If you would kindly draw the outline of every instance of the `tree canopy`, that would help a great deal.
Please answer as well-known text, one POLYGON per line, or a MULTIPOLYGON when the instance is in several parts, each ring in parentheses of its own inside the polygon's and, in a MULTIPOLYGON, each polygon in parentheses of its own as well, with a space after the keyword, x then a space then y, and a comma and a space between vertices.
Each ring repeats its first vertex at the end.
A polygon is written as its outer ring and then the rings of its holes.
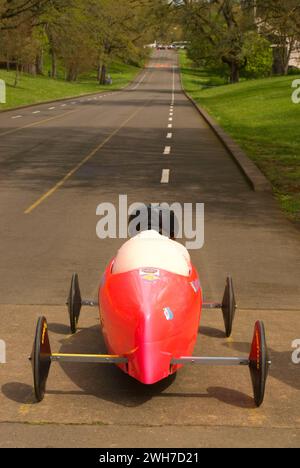
POLYGON ((23 70, 29 73, 48 74, 55 79, 59 69, 63 68, 66 80, 75 81, 80 74, 86 71, 96 70, 98 79, 101 84, 105 83, 107 78, 107 70, 112 60, 119 59, 127 63, 140 64, 148 53, 145 44, 156 41, 186 40, 189 44, 189 56, 197 63, 221 68, 229 77, 232 83, 238 82, 241 72, 253 76, 265 76, 272 71, 279 74, 288 73, 291 56, 296 49, 300 47, 300 0, 216 0, 0 0, 0 61, 18 72, 23 70), (45 71, 45 56, 50 64, 45 71))
POLYGON ((287 73, 291 54, 300 43, 300 0, 294 0, 236 0, 180 0, 176 2, 178 13, 178 18, 182 25, 185 36, 191 42, 190 55, 194 61, 216 66, 225 65, 228 69, 231 82, 238 82, 241 71, 249 69, 253 72, 254 68, 263 74, 272 69, 272 54, 274 54, 274 62, 279 62, 276 70, 280 73, 287 73), (258 66, 255 66, 255 58, 258 66))
POLYGON ((169 3, 164 0, 0 0, 0 32, 1 62, 5 61, 10 66, 32 73, 44 73, 43 58, 46 53, 51 59, 50 76, 57 78, 58 68, 58 62, 64 67, 66 79, 70 81, 76 80, 79 74, 87 70, 98 69, 98 78, 101 83, 105 83, 107 66, 114 59, 120 59, 128 63, 139 64, 145 57, 146 53, 145 44, 154 40, 160 29, 161 20, 167 16, 167 11, 170 7, 169 3))

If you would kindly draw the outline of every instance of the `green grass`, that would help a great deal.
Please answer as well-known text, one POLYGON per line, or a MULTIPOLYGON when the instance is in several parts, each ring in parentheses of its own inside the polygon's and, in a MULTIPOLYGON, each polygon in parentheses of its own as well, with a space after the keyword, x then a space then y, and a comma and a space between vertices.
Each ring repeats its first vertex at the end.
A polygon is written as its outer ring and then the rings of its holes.
POLYGON ((300 222, 300 105, 292 104, 292 82, 298 76, 278 77, 246 81, 233 85, 226 84, 223 78, 208 70, 196 69, 183 52, 180 57, 184 87, 189 94, 218 121, 221 126, 236 140, 272 183, 276 195, 283 209, 290 219, 300 222))
POLYGON ((113 63, 108 70, 114 82, 111 86, 100 86, 96 79, 96 74, 92 75, 83 76, 75 83, 70 83, 66 82, 62 79, 54 80, 47 77, 35 77, 23 74, 21 75, 17 88, 13 86, 15 78, 15 71, 8 72, 4 70, 0 70, 0 78, 6 82, 7 98, 6 104, 0 104, 0 110, 14 108, 20 106, 41 103, 46 101, 83 95, 109 89, 114 90, 118 89, 128 84, 137 74, 141 68, 120 63, 113 63))

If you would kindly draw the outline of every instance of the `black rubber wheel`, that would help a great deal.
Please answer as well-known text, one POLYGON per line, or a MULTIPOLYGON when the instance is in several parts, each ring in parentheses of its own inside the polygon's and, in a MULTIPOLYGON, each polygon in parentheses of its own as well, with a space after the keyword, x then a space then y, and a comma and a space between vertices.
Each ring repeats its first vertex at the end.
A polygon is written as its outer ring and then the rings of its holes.
POLYGON ((254 334, 249 360, 249 365, 251 376, 252 383, 253 387, 254 397, 255 403, 257 407, 261 406, 264 400, 266 384, 267 379, 270 365, 270 363, 266 340, 264 322, 258 321, 255 326, 254 334))
POLYGON ((35 395, 38 402, 41 402, 44 398, 46 390, 46 385, 51 365, 51 349, 49 341, 48 328, 47 321, 45 317, 41 317, 38 321, 36 332, 35 339, 31 356, 31 361, 33 372, 34 385, 35 395))
POLYGON ((223 316, 224 320, 226 337, 228 338, 232 335, 233 324, 235 317, 237 305, 236 307, 236 301, 234 292, 233 281, 231 277, 228 277, 224 294, 222 305, 223 316))
POLYGON ((81 292, 80 293, 79 280, 78 276, 75 272, 72 277, 71 286, 67 306, 68 304, 68 309, 70 321, 70 325, 72 334, 76 333, 82 305, 81 292))

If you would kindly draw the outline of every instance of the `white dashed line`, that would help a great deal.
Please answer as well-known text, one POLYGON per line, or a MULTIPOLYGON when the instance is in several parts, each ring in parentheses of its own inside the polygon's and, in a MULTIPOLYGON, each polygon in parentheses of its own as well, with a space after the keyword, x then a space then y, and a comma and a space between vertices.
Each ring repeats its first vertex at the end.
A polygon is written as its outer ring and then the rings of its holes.
POLYGON ((13 116, 12 119, 17 119, 22 118, 22 115, 16 115, 18 116, 13 116))
POLYGON ((66 104, 62 104, 61 107, 66 107, 66 104))
POLYGON ((169 122, 172 122, 173 120, 173 118, 171 116, 169 119, 169 122))
POLYGON ((52 107, 48 108, 48 110, 54 110, 55 108, 56 107, 52 107))
POLYGON ((173 76, 172 91, 172 97, 171 106, 175 105, 174 104, 175 98, 175 66, 173 66, 173 76))
POLYGON ((172 128, 174 126, 172 124, 168 124, 168 128, 172 128))
POLYGON ((170 155, 171 151, 171 147, 167 146, 166 148, 165 146, 164 153, 162 154, 166 155, 170 155))
POLYGON ((168 169, 164 169, 162 172, 161 184, 168 184, 170 179, 170 170, 168 169))
POLYGON ((173 135, 172 133, 168 133, 167 135, 167 139, 172 139, 173 135))
POLYGON ((38 114, 42 111, 37 110, 39 111, 35 111, 31 113, 35 114, 38 114))

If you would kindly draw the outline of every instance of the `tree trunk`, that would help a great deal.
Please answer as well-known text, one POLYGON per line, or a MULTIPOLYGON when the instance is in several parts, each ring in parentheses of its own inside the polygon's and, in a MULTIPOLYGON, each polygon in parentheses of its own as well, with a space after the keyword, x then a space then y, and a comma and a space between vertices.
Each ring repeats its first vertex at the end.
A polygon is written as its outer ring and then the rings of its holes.
POLYGON ((233 84, 238 83, 240 78, 240 71, 239 66, 236 62, 232 62, 231 66, 230 81, 233 84))
POLYGON ((287 76, 289 72, 289 60, 288 60, 285 65, 284 68, 284 75, 287 76))
POLYGON ((280 44, 277 45, 273 50, 273 73, 276 75, 288 75, 290 59, 293 48, 293 44, 287 45, 286 41, 285 41, 280 44))
POLYGON ((39 75, 44 75, 43 66, 43 49, 41 49, 41 51, 37 54, 36 59, 36 73, 39 75))
POLYGON ((16 71, 15 76, 14 87, 17 87, 18 86, 19 78, 19 65, 20 64, 16 63, 16 71))
POLYGON ((66 77, 66 81, 71 82, 72 80, 72 68, 70 67, 69 66, 66 77))
POLYGON ((70 82, 74 82, 77 81, 78 73, 77 66, 73 64, 71 64, 68 69, 67 74, 66 80, 70 82))
POLYGON ((240 78, 240 69, 242 68, 240 64, 238 62, 231 58, 226 58, 228 57, 224 56, 222 58, 223 63, 227 65, 230 69, 230 83, 233 84, 238 83, 240 78))
POLYGON ((105 85, 106 83, 106 76, 107 68, 105 64, 103 64, 101 69, 100 84, 101 85, 105 85))
POLYGON ((29 74, 33 76, 36 76, 36 64, 34 63, 30 63, 32 64, 28 64, 24 65, 24 67, 25 73, 29 74))
POLYGON ((282 74, 286 76, 288 73, 290 57, 290 54, 287 46, 282 48, 282 55, 281 59, 282 65, 282 74))
POLYGON ((101 78, 101 64, 100 61, 97 67, 97 80, 100 84, 101 78))
POLYGON ((54 37, 52 33, 51 27, 49 25, 46 25, 45 29, 49 44, 49 51, 51 59, 51 69, 49 72, 49 74, 52 79, 56 79, 57 77, 57 60, 55 46, 55 42, 54 37))
POLYGON ((295 45, 295 41, 291 40, 289 44, 286 49, 286 52, 284 58, 285 58, 284 69, 284 75, 287 76, 289 71, 289 67, 292 54, 295 45))
POLYGON ((57 77, 57 59, 56 54, 54 49, 52 47, 51 52, 51 78, 56 79, 57 77))
POLYGON ((273 74, 276 75, 283 75, 284 73, 281 57, 281 55, 279 47, 274 47, 273 52, 273 74))

